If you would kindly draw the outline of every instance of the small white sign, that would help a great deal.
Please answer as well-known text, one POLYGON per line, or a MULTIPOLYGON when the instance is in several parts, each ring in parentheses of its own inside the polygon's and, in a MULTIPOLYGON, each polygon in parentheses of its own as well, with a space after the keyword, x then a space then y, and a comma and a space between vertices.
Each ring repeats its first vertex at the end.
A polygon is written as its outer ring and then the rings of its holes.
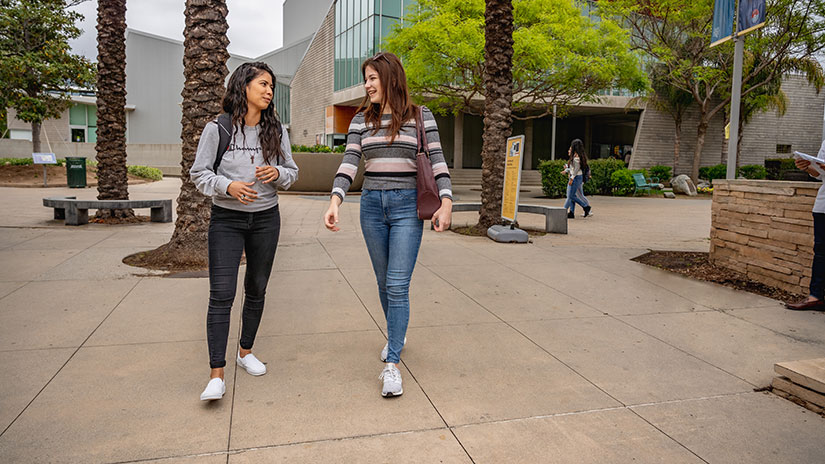
POLYGON ((53 153, 32 153, 32 156, 34 164, 57 164, 56 155, 53 153))

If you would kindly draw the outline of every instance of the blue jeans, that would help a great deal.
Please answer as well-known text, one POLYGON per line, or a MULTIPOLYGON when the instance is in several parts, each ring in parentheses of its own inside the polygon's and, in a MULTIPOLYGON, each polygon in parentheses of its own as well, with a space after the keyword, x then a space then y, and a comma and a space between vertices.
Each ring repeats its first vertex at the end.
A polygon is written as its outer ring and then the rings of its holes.
POLYGON ((416 189, 374 190, 365 190, 362 193, 360 204, 360 223, 377 281, 381 304, 387 322, 388 344, 387 363, 398 363, 409 321, 410 306, 409 301, 409 287, 421 241, 424 221, 418 219, 416 195, 416 189))
POLYGON ((812 272, 809 290, 811 295, 821 300, 825 297, 825 213, 812 213, 814 226, 814 253, 812 267, 812 272))
POLYGON ((582 175, 574 177, 572 184, 568 184, 567 189, 567 199, 563 207, 570 210, 570 212, 575 212, 575 204, 577 203, 583 207, 583 208, 589 206, 589 203, 583 194, 582 189, 583 179, 582 175))
POLYGON ((208 235, 210 296, 207 317, 207 338, 211 368, 220 368, 226 365, 225 355, 230 323, 231 308, 236 294, 237 280, 242 253, 246 254, 246 271, 244 281, 245 298, 243 303, 241 336, 239 342, 242 349, 251 349, 253 345, 263 312, 266 288, 270 275, 278 242, 280 229, 280 215, 278 206, 259 212, 242 212, 213 205, 208 235))

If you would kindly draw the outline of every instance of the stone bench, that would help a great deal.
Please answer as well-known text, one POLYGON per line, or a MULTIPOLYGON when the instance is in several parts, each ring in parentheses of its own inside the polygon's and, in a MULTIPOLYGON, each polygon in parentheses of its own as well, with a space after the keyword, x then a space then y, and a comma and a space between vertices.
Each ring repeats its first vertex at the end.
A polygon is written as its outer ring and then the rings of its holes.
MULTIPOLYGON (((520 204, 517 211, 525 213, 543 214, 545 217, 545 231, 549 233, 567 234, 568 230, 567 221, 567 210, 562 207, 557 207, 537 205, 530 205, 520 204)), ((453 203, 452 208, 452 212, 478 212, 481 208, 481 203, 453 203)))
POLYGON ((152 222, 172 222, 172 200, 168 199, 162 200, 78 200, 73 196, 57 197, 43 198, 43 206, 54 208, 54 219, 65 220, 65 225, 82 225, 88 223, 88 209, 132 209, 147 208, 151 209, 150 217, 152 222))

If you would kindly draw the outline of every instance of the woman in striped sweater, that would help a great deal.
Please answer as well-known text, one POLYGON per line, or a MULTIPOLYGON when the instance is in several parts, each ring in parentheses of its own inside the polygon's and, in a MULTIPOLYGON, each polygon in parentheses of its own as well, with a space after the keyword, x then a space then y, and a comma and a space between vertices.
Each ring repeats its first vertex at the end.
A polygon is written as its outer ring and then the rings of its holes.
MULTIPOLYGON (((398 396, 403 393, 401 375, 398 366, 409 320, 409 286, 422 236, 423 222, 417 216, 416 177, 416 162, 417 144, 415 118, 418 108, 410 99, 404 70, 400 61, 394 54, 383 52, 368 59, 361 66, 366 95, 349 128, 345 155, 334 180, 330 205, 324 216, 325 226, 332 231, 338 231, 339 208, 355 176, 360 159, 364 156, 366 169, 360 204, 360 224, 377 279, 380 299, 387 323, 388 341, 381 353, 381 358, 386 364, 379 378, 383 380, 382 397, 398 396)), ((452 197, 450 177, 441 147, 436 122, 429 109, 423 107, 423 122, 432 166, 442 203, 432 219, 435 230, 440 232, 448 229, 451 221, 452 197)))

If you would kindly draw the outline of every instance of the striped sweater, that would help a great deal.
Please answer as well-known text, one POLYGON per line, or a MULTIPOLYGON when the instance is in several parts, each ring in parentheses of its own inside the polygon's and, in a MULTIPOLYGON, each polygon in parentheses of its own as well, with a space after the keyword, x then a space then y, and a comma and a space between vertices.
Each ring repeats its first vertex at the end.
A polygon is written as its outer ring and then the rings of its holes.
MULTIPOLYGON (((361 157, 365 159, 365 177, 363 188, 370 190, 415 189, 417 171, 416 160, 417 144, 415 120, 413 119, 403 124, 393 143, 389 145, 388 127, 391 121, 391 115, 382 115, 381 128, 373 135, 374 127, 366 125, 363 111, 354 116, 349 128, 345 154, 334 180, 332 194, 339 196, 343 200, 356 174, 361 157)), ((436 122, 430 110, 423 107, 423 117, 431 164, 441 198, 452 198, 451 183, 450 177, 441 146, 436 122)))

